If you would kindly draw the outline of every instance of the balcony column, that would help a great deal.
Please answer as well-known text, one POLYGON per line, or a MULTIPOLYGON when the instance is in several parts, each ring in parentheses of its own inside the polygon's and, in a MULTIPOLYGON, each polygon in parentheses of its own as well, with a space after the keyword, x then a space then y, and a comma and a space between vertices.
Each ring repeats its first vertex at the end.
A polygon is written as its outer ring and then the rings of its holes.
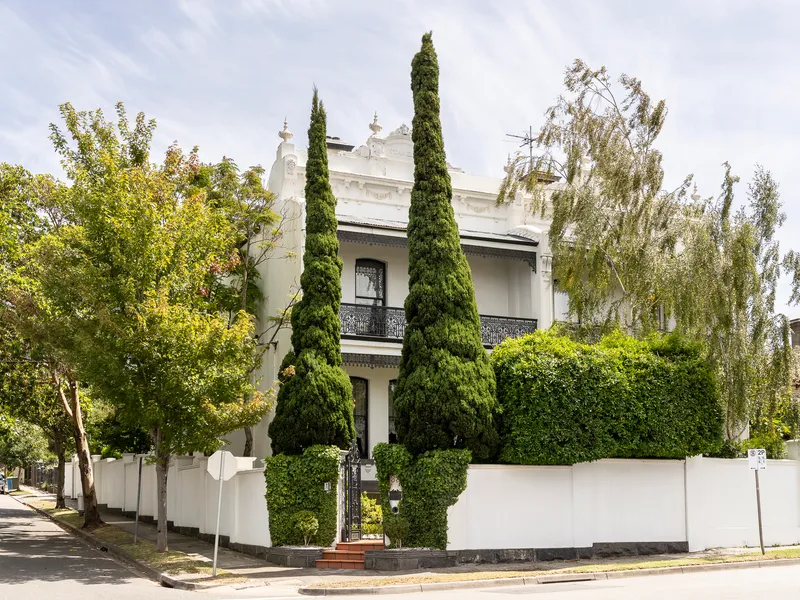
POLYGON ((539 327, 542 329, 549 329, 553 322, 553 291, 552 268, 552 255, 548 253, 542 253, 540 258, 541 262, 541 271, 540 285, 538 285, 538 295, 540 311, 540 316, 539 327))

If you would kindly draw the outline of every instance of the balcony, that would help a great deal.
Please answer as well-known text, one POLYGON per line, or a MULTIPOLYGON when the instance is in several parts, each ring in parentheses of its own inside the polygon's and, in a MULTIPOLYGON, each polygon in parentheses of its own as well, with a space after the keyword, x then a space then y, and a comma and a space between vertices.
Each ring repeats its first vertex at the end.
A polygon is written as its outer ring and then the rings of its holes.
MULTIPOLYGON (((406 324, 404 308, 374 306, 342 303, 340 308, 341 334, 343 338, 366 339, 380 341, 402 342, 406 324)), ((485 347, 491 348, 510 337, 517 337, 536 331, 538 320, 521 318, 480 315, 482 343, 485 347)))

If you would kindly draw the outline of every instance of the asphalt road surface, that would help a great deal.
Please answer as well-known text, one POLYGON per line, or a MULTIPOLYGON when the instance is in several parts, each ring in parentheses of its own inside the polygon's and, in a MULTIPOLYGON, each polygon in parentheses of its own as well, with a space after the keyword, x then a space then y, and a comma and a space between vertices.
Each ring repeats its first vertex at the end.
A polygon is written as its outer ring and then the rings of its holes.
MULTIPOLYGON (((240 590, 225 588, 207 592, 191 592, 167 589, 137 575, 104 554, 87 546, 49 521, 6 495, 0 497, 0 598, 23 598, 27 600, 163 600, 261 598, 272 600, 289 597, 300 598, 289 590, 266 587, 240 590)), ((604 581, 510 587, 388 596, 397 600, 512 600, 523 596, 538 600, 725 600, 800 599, 800 566, 777 566, 757 569, 744 569, 682 575, 648 576, 604 581)))

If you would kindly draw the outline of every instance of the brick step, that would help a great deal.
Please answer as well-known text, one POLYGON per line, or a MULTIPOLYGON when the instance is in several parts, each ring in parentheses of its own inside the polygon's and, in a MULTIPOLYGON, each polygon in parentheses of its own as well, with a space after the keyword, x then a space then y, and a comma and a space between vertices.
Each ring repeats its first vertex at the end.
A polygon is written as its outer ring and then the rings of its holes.
POLYGON ((327 560, 340 561, 344 560, 353 561, 364 561, 364 552, 340 550, 324 550, 322 559, 327 560))
POLYGON ((349 551, 354 551, 363 552, 369 550, 381 550, 385 548, 383 541, 360 541, 358 542, 339 542, 336 546, 336 550, 349 551))
POLYGON ((316 567, 322 569, 359 569, 363 570, 365 566, 364 560, 334 560, 318 559, 316 562, 316 567))

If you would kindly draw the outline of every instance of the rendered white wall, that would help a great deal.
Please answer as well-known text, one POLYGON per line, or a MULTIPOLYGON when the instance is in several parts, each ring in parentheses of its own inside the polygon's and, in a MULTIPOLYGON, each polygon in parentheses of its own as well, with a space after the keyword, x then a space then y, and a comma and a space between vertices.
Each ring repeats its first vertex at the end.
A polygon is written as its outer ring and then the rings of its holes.
MULTIPOLYGON (((476 549, 588 547, 595 543, 688 541, 690 551, 719 547, 758 546, 754 477, 745 460, 726 460, 695 457, 685 461, 629 460, 606 460, 564 467, 548 466, 474 465, 468 469, 468 488, 449 511, 449 549, 476 549)), ((263 469, 252 469, 253 459, 237 459, 237 474, 224 486, 221 534, 230 536, 232 542, 266 546, 270 544, 263 469)), ((767 470, 760 472, 765 545, 800 544, 800 462, 793 460, 769 461, 767 470)), ((168 518, 179 526, 197 527, 203 533, 214 533, 219 485, 206 473, 204 457, 177 457, 170 469, 168 518)), ((138 462, 134 459, 115 461, 98 460, 94 465, 99 503, 135 511, 138 462)), ((155 466, 144 465, 141 515, 156 516, 155 466)), ((73 497, 81 491, 76 460, 66 468, 73 484, 66 489, 73 497)), ((364 371, 382 387, 394 371, 375 369, 364 371)))
MULTIPOLYGON (((688 526, 690 551, 714 547, 755 546, 759 544, 754 473, 748 469, 746 460, 704 459, 694 458, 687 461, 688 526)), ((761 493, 764 539, 765 545, 800 543, 800 498, 797 491, 800 486, 800 469, 796 460, 768 461, 767 469, 759 473, 761 493)))
MULTIPOLYGON (((224 484, 219 534, 230 536, 232 542, 264 546, 270 546, 268 516, 265 498, 266 487, 263 469, 253 469, 254 458, 237 458, 237 474, 224 484)), ((200 456, 174 458, 168 473, 168 520, 174 522, 176 526, 196 527, 203 533, 215 533, 219 484, 206 471, 207 458, 200 456)), ((131 456, 118 460, 97 460, 93 466, 99 503, 129 511, 135 511, 138 482, 138 457, 131 456)), ((140 515, 155 517, 157 513, 156 478, 155 465, 146 463, 146 456, 142 471, 142 497, 140 515)), ((77 472, 77 458, 67 465, 67 473, 77 472)), ((79 487, 65 488, 72 497, 76 497, 79 487)))

